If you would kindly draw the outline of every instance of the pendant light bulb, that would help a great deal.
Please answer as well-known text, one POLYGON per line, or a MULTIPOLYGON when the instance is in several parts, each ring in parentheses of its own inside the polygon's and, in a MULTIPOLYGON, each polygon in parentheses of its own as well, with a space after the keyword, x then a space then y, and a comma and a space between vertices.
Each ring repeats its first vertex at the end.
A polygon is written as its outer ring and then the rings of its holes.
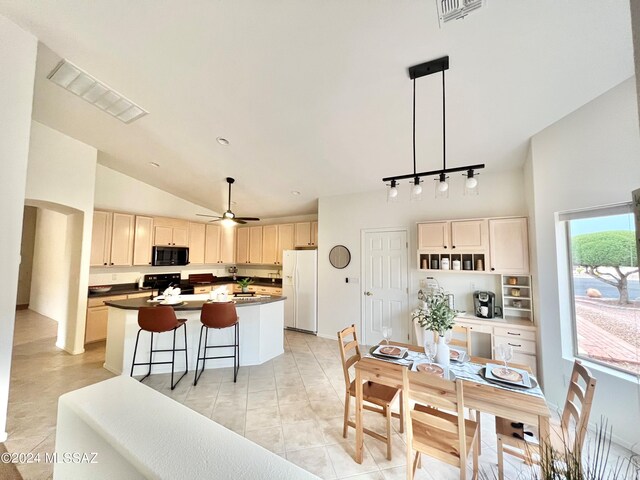
POLYGON ((439 192, 445 192, 448 190, 449 186, 447 182, 447 178, 444 173, 441 173, 439 177, 439 182, 437 187, 439 192))
POLYGON ((397 181, 393 180, 388 184, 388 188, 389 187, 387 191, 387 201, 390 202, 397 202, 398 200, 398 194, 397 181))
POLYGON ((398 190, 397 187, 394 186, 389 189, 389 197, 392 198, 396 198, 398 194, 398 190))
POLYGON ((474 172, 471 168, 467 173, 466 177, 465 184, 466 189, 472 190, 473 189, 477 186, 478 182, 474 175, 474 172))
POLYGON ((422 194, 423 189, 418 178, 416 178, 414 182, 414 186, 412 188, 412 194, 416 196, 422 194))

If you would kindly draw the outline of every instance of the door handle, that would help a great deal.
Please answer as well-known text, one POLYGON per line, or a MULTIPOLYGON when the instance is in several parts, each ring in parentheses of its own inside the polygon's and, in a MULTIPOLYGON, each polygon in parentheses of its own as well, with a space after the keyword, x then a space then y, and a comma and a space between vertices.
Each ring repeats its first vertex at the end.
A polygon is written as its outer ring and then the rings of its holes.
POLYGON ((369 292, 370 291, 365 291, 364 294, 366 296, 373 296, 373 293, 369 292))

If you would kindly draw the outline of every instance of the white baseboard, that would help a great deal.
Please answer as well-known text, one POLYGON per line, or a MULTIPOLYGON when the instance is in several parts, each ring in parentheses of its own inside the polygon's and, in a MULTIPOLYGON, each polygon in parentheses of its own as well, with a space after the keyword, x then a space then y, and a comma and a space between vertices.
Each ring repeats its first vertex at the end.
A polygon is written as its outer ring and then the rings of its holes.
POLYGON ((6 432, 1 432, 0 435, 0 443, 2 443, 6 441, 8 437, 8 433, 6 432))
POLYGON ((77 351, 71 350, 66 347, 66 345, 56 342, 56 347, 57 347, 63 350, 72 355, 76 355, 81 354, 85 352, 85 349, 83 348, 77 351))
POLYGON ((337 340, 337 335, 330 335, 318 333, 317 332, 316 336, 322 338, 333 340, 337 340))

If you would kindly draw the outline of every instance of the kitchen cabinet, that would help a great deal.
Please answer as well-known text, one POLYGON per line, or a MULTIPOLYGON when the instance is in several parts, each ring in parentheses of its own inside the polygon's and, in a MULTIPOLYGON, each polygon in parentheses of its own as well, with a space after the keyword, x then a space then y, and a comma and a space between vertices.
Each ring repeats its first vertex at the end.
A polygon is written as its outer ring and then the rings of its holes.
POLYGON ((527 219, 523 217, 515 218, 503 218, 489 219, 490 261, 490 270, 495 273, 510 274, 527 274, 529 271, 529 259, 528 238, 527 219))
POLYGON ((90 266, 106 266, 110 263, 111 231, 112 213, 103 211, 94 211, 93 216, 92 239, 90 261, 90 266))
POLYGON ((220 254, 221 232, 222 228, 220 225, 210 224, 206 224, 205 245, 205 256, 204 263, 209 264, 220 263, 220 254))
POLYGON ((154 217, 154 245, 161 246, 178 246, 189 247, 189 222, 185 220, 176 219, 161 217, 154 217))
POLYGON ((277 231, 276 264, 281 266, 282 264, 283 251, 288 250, 294 249, 295 235, 295 224, 281 224, 277 225, 278 233, 277 231))
POLYGON ((94 211, 93 219, 92 238, 92 244, 90 260, 90 266, 132 266, 133 258, 134 226, 134 216, 129 214, 125 214, 101 211, 94 211))
POLYGON ((236 231, 234 227, 221 226, 220 249, 220 263, 229 264, 235 263, 235 237, 236 231))
POLYGON ((108 308, 104 303, 108 301, 115 301, 136 298, 145 298, 153 295, 157 295, 157 290, 131 294, 115 295, 103 297, 89 298, 87 304, 87 310, 85 330, 85 344, 105 340, 107 335, 108 312, 108 308))
POLYGON ((205 264, 205 232, 206 224, 190 222, 189 225, 189 264, 205 264))
POLYGON ((138 266, 146 266, 151 264, 151 257, 153 242, 153 219, 150 217, 140 216, 136 216, 135 219, 134 243, 133 258, 133 265, 138 266))
POLYGON ((317 220, 312 222, 301 222, 295 224, 295 246, 300 247, 317 246, 318 230, 318 224, 317 220))
POLYGON ((450 271, 454 271, 454 261, 459 267, 455 271, 472 271, 485 272, 488 268, 487 261, 489 245, 488 230, 488 224, 486 219, 474 219, 470 220, 460 220, 427 222, 418 224, 418 268, 422 270, 442 270, 443 261, 448 262, 450 271))
POLYGON ((278 241, 278 225, 267 225, 262 227, 262 264, 277 264, 278 254, 277 255, 278 241))
POLYGON ((256 264, 262 263, 263 226, 254 226, 249 228, 249 263, 256 264))
POLYGON ((236 263, 240 264, 244 264, 249 263, 249 227, 242 228, 237 228, 236 233, 236 263))

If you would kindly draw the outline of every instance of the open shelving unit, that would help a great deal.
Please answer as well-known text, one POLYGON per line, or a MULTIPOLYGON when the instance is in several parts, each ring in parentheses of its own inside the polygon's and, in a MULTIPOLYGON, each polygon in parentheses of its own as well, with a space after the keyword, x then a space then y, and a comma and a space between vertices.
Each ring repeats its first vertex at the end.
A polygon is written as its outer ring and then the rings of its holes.
POLYGON ((468 273, 487 273, 487 255, 484 253, 438 253, 422 252, 418 251, 418 266, 421 271, 450 271, 468 273), (441 267, 443 258, 449 259, 449 270, 444 270, 441 267), (460 261, 460 270, 453 270, 453 260, 460 261), (481 261, 482 268, 478 270, 478 261, 481 261), (465 268, 465 262, 471 262, 466 264, 471 268, 465 268))
POLYGON ((527 320, 533 322, 533 317, 532 284, 530 275, 501 275, 501 284, 503 304, 503 315, 505 319, 509 318, 516 318, 522 320, 527 320))

